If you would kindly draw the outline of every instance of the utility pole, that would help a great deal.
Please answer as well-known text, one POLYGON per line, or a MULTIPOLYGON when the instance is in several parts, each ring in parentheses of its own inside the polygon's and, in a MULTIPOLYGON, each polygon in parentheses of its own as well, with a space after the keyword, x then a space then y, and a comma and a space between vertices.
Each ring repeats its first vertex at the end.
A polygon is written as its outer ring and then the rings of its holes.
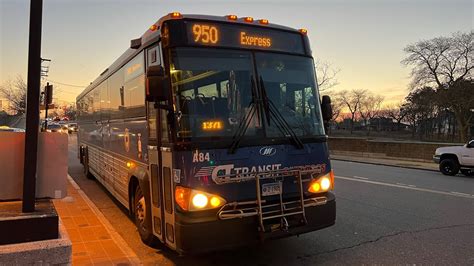
POLYGON ((42 8, 43 0, 30 0, 30 7, 29 43, 28 66, 27 89, 26 131, 25 138, 24 166, 24 170, 22 212, 35 212, 35 202, 37 162, 38 133, 39 131, 39 108, 41 69, 41 45, 42 23, 42 8))

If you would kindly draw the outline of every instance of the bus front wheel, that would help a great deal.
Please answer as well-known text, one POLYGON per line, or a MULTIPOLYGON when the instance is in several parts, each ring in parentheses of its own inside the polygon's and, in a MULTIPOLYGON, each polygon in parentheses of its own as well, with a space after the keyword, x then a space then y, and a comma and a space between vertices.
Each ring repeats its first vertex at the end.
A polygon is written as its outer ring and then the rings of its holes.
POLYGON ((135 223, 141 239, 143 243, 149 246, 155 246, 158 242, 157 238, 153 235, 152 228, 151 213, 149 197, 146 197, 143 192, 139 185, 137 185, 135 191, 133 199, 133 212, 135 223))

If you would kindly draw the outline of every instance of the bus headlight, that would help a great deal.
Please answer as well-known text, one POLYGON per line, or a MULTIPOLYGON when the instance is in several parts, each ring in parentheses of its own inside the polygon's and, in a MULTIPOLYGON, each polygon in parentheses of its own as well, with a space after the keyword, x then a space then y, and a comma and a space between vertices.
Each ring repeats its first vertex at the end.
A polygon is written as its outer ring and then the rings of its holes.
POLYGON ((205 192, 179 186, 176 186, 175 191, 175 201, 183 210, 188 211, 192 211, 207 210, 216 208, 220 207, 227 202, 220 196, 205 192))
POLYGON ((330 172, 324 175, 312 180, 309 185, 308 191, 312 193, 320 193, 329 191, 334 189, 334 172, 331 170, 330 172))

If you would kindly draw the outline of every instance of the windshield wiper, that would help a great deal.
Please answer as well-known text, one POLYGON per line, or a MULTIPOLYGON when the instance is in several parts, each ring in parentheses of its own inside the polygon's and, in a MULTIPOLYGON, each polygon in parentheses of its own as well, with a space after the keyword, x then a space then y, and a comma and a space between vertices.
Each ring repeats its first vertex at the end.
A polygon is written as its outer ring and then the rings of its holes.
POLYGON ((266 114, 268 123, 270 126, 270 119, 273 118, 277 127, 282 133, 285 137, 289 137, 293 142, 297 148, 302 149, 304 146, 303 142, 300 140, 296 134, 291 128, 287 122, 271 100, 267 96, 265 87, 264 82, 261 75, 259 79, 262 93, 263 102, 262 104, 266 114))
POLYGON ((261 101, 257 98, 257 94, 255 82, 255 81, 252 75, 251 78, 251 85, 252 99, 249 105, 249 109, 248 111, 239 124, 239 126, 235 134, 234 134, 231 146, 228 151, 231 154, 235 153, 236 149, 237 149, 251 122, 255 114, 259 108, 257 107, 259 106, 261 101))

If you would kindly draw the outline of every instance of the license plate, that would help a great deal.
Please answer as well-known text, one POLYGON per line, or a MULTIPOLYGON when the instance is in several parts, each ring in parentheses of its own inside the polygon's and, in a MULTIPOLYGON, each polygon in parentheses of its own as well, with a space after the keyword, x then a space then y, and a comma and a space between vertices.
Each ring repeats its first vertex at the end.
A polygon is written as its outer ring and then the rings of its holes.
POLYGON ((266 196, 277 195, 281 194, 281 187, 280 183, 276 182, 278 183, 271 183, 263 184, 262 187, 262 196, 266 196))

